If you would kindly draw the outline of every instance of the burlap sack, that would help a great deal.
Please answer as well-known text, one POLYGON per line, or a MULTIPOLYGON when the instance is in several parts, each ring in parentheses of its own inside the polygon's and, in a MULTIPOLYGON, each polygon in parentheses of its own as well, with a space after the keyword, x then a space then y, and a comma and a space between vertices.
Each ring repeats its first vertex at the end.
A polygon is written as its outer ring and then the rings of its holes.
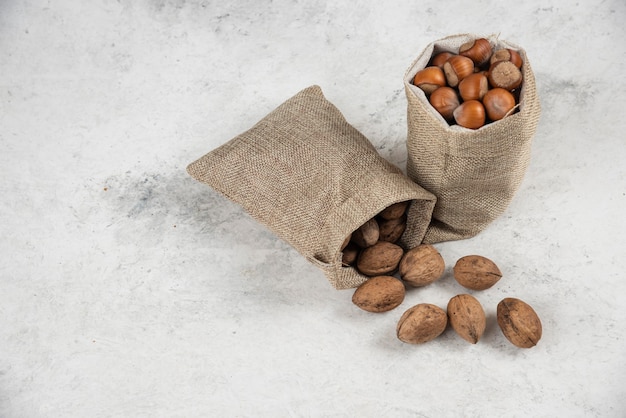
POLYGON ((435 200, 433 195, 414 183, 396 167, 381 157, 368 139, 347 122, 338 109, 326 99, 319 86, 312 86, 298 93, 270 113, 250 129, 192 163, 186 168, 192 177, 207 184, 241 206, 253 217, 291 245, 308 260, 322 270, 332 285, 338 289, 356 287, 367 279, 353 268, 342 266, 340 246, 348 235, 387 206, 397 202, 411 200, 408 215, 408 226, 399 244, 409 248, 420 244, 430 220, 435 200))
POLYGON ((488 124, 474 131, 455 125, 449 126, 443 118, 429 103, 423 91, 411 83, 417 72, 425 67, 433 54, 442 51, 458 52, 459 45, 481 36, 465 34, 443 38, 428 45, 407 70, 404 77, 405 92, 408 100, 407 175, 438 198, 433 214, 433 219, 424 238, 424 243, 431 243, 468 238, 476 235, 505 211, 522 181, 529 163, 532 139, 535 134, 540 114, 540 103, 537 95, 534 75, 525 51, 520 47, 492 36, 488 38, 495 49, 510 48, 518 50, 523 60, 523 81, 518 112, 497 122, 488 124))

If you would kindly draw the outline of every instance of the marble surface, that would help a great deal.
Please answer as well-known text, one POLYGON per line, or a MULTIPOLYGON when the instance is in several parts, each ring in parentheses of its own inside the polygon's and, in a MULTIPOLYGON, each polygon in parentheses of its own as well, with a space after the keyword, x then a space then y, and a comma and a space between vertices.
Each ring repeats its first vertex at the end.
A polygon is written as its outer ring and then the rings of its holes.
POLYGON ((269 1, 101 0, 89 1, 4 1, 0 6, 0 171, 0 416, 5 417, 550 417, 626 417, 626 292, 625 263, 626 149, 624 145, 626 86, 622 72, 626 59, 626 4, 620 0, 598 2, 494 1, 269 1), (446 35, 466 32, 499 35, 525 48, 535 71, 543 111, 525 181, 506 213, 476 238, 436 245, 449 266, 442 280, 428 287, 409 291, 401 307, 379 316, 361 311, 351 303, 352 290, 334 291, 320 271, 231 202, 187 176, 185 165, 246 129, 298 90, 316 83, 354 126, 368 137, 386 159, 405 167, 406 105, 402 81, 405 70, 427 44, 446 35), (478 345, 470 345, 450 331, 422 346, 405 345, 395 338, 395 325, 403 310, 422 301, 445 307, 449 298, 464 291, 450 275, 455 259, 474 252, 496 260, 506 276, 490 291, 473 292, 487 310, 488 330, 478 345), (504 339, 495 322, 495 304, 508 295, 530 302, 543 320, 544 336, 533 350, 516 349, 504 339))

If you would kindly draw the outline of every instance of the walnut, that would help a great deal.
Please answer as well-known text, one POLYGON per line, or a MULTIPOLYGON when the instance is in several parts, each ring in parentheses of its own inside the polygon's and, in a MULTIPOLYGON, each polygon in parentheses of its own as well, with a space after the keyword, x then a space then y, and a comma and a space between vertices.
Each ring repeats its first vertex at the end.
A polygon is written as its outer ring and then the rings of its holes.
POLYGON ((377 222, 375 218, 372 218, 365 223, 355 231, 352 234, 352 241, 361 247, 366 248, 376 244, 379 238, 379 227, 377 222))
POLYGON ((450 299, 447 306, 447 311, 450 324, 457 334, 472 344, 476 344, 483 334, 486 327, 486 316, 481 304, 476 298, 468 294, 460 294, 450 299))
POLYGON ((400 218, 401 216, 405 214, 409 204, 409 201, 402 201, 404 202, 399 202, 391 205, 379 213, 380 217, 387 220, 400 218))
POLYGON ((536 345, 542 335, 542 324, 537 314, 531 306, 521 300, 514 298, 504 298, 497 306, 497 322, 505 337, 514 345, 521 348, 530 348, 536 345))
POLYGON ((405 251, 400 246, 384 241, 379 241, 375 245, 362 249, 357 259, 357 269, 363 274, 369 276, 376 276, 390 274, 396 270, 405 251))
POLYGON ((487 258, 477 255, 468 255, 458 260, 453 269, 454 276, 458 283, 469 289, 476 290, 484 290, 493 286, 502 277, 502 273, 495 263, 487 258))
POLYGON ((379 240, 386 241, 394 243, 398 241, 404 232, 407 226, 407 218, 405 214, 397 218, 386 220, 381 218, 378 223, 379 225, 379 240))
POLYGON ((359 286, 353 294, 352 301, 355 305, 364 310, 371 312, 384 312, 389 311, 397 307, 403 302, 405 295, 405 288, 403 283, 395 277, 389 276, 377 276, 369 279, 359 286))
POLYGON ((399 321, 396 328, 397 338, 406 343, 418 344, 427 342, 434 339, 445 331, 447 324, 447 315, 444 310, 435 305, 424 303, 416 305, 404 312, 399 321))
POLYGON ((413 286, 425 286, 437 280, 443 275, 445 268, 445 263, 441 255, 432 245, 422 244, 407 251, 402 258, 399 265, 399 272, 402 279, 413 286))

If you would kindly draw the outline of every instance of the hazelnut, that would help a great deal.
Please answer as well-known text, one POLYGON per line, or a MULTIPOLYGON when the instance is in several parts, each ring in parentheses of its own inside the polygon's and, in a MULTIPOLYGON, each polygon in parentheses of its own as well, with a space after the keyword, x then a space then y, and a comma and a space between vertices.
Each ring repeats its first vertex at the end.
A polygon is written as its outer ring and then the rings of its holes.
POLYGON ((458 283, 469 289, 476 290, 484 290, 493 286, 502 277, 502 273, 494 262, 485 257, 477 255, 469 255, 459 259, 456 263, 453 269, 454 276, 458 283))
POLYGON ((376 313, 389 311, 397 307, 403 302, 405 295, 405 288, 403 283, 395 277, 389 276, 377 276, 369 279, 360 285, 353 294, 352 301, 358 307, 366 311, 376 313))
POLYGON ((446 85, 446 79, 444 74, 441 68, 435 66, 431 66, 423 69, 417 72, 413 80, 413 84, 422 89, 427 95, 432 93, 436 88, 446 85))
POLYGON ((432 245, 426 244, 422 244, 407 251, 402 258, 399 265, 399 271, 401 278, 409 284, 416 287, 427 285, 437 280, 443 275, 445 268, 445 263, 441 255, 432 245))
POLYGON ((450 324, 457 334, 470 343, 476 344, 483 334, 486 327, 486 316, 481 304, 476 298, 468 294, 460 294, 450 299, 447 306, 447 312, 450 324))
POLYGON ((443 70, 447 84, 451 87, 457 87, 457 86, 461 80, 474 72, 474 63, 470 58, 460 55, 454 55, 447 60, 443 65, 443 70))
POLYGON ((453 112, 460 104, 460 102, 457 93, 453 88, 446 86, 437 88, 430 96, 429 99, 430 104, 449 122, 453 120, 453 112))
POLYGON ((537 314, 531 306, 521 300, 514 298, 504 298, 497 306, 497 322, 505 337, 514 345, 521 348, 530 348, 536 345, 542 335, 542 324, 537 314))
POLYGON ((465 56, 469 58, 473 61, 476 66, 480 66, 488 62, 492 54, 492 48, 490 43, 487 39, 483 38, 479 38, 472 41, 462 44, 459 49, 459 55, 465 56))
POLYGON ((494 88, 499 87, 510 91, 520 86, 523 78, 521 70, 514 64, 510 61, 497 61, 491 65, 488 72, 488 78, 490 85, 494 88))
POLYGON ((523 62, 521 57, 519 53, 512 49, 505 48, 495 51, 490 58, 490 65, 498 61, 511 61, 517 68, 521 68, 523 62))
POLYGON ((435 66, 441 68, 443 67, 443 65, 451 56, 455 55, 454 53, 446 51, 435 54, 432 58, 430 64, 431 66, 435 66))
POLYGON ((455 122, 459 125, 469 129, 477 129, 481 127, 485 124, 486 114, 483 104, 477 100, 470 100, 464 102, 454 110, 453 115, 455 122))
POLYGON ((507 90, 500 88, 493 88, 486 93, 482 101, 486 111, 487 115, 492 121, 496 121, 502 119, 513 111, 516 105, 516 100, 512 93, 507 90))
POLYGON ((423 303, 412 307, 403 313, 397 325, 396 330, 397 338, 406 343, 419 344, 433 340, 445 331, 447 324, 447 315, 445 311, 437 306, 431 304, 423 303))
POLYGON ((474 73, 468 76, 461 81, 458 86, 459 92, 461 96, 464 101, 473 100, 482 100, 486 93, 488 92, 489 86, 488 80, 486 76, 482 71, 478 73, 474 73))

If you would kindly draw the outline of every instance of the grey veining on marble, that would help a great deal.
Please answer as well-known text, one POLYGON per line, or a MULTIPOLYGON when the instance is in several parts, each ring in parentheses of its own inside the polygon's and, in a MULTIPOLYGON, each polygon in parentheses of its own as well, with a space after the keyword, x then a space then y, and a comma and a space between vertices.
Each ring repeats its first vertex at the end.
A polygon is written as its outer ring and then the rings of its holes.
POLYGON ((626 417, 626 261, 626 149, 624 145, 626 88, 622 72, 626 59, 626 3, 616 0, 599 2, 479 1, 273 1, 97 0, 89 2, 26 0, 0 3, 0 416, 5 417, 462 417, 626 417), (534 69, 543 112, 533 146, 532 161, 522 187, 505 214, 473 240, 437 244, 448 266, 444 278, 428 287, 410 290, 400 308, 378 316, 359 310, 351 302, 352 291, 334 291, 321 272, 227 199, 187 176, 185 165, 244 131, 300 89, 316 83, 355 127, 370 139, 385 158, 405 168, 406 104, 402 81, 404 73, 425 45, 446 35, 466 32, 499 35, 525 48, 534 69), (454 282, 450 268, 459 257, 474 253, 493 258, 505 275, 490 291, 473 292, 487 310, 488 329, 478 345, 470 345, 450 331, 430 343, 414 347, 397 341, 394 326, 404 310, 422 301, 445 307, 450 297, 467 291, 454 282), (543 321, 544 335, 537 347, 525 351, 509 345, 496 326, 495 308, 499 300, 512 295, 531 303, 543 321))

